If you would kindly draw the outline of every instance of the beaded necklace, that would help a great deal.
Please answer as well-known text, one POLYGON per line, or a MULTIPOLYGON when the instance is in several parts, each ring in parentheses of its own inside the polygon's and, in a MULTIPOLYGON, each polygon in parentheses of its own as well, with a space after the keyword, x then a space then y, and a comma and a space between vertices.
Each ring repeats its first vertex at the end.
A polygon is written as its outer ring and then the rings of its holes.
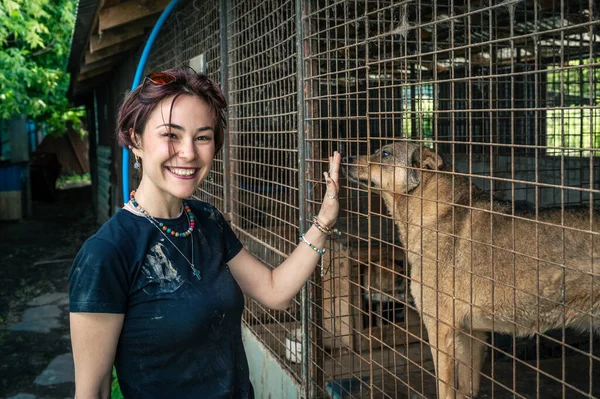
POLYGON ((191 227, 184 233, 175 233, 172 229, 168 228, 162 223, 158 221, 144 210, 135 200, 134 196, 135 194, 135 190, 133 190, 130 195, 130 201, 136 211, 140 212, 150 223, 156 227, 181 255, 187 262, 191 268, 195 277, 199 280, 202 279, 200 271, 195 266, 193 262, 194 260, 194 246, 193 231, 195 224, 194 222, 195 218, 188 205, 183 201, 184 208, 186 211, 186 216, 191 227), (189 260, 170 238, 169 235, 184 238, 191 235, 192 254, 191 252, 191 261, 189 260))
POLYGON ((139 205, 135 199, 136 190, 132 190, 130 194, 130 200, 134 208, 138 211, 144 216, 152 221, 158 227, 164 232, 171 235, 171 236, 185 238, 191 235, 194 229, 195 225, 195 217, 185 200, 182 201, 183 207, 188 217, 189 223, 189 228, 184 232, 176 232, 171 228, 165 225, 157 220, 149 214, 148 214, 146 210, 139 205))

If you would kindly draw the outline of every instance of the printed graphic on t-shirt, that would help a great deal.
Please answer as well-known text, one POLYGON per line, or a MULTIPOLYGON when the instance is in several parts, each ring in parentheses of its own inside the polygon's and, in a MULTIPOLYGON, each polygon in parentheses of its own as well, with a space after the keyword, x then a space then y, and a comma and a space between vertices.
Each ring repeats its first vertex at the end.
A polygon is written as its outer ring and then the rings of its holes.
POLYGON ((173 266, 165 247, 162 242, 157 242, 146 256, 144 263, 142 266, 142 271, 146 277, 148 286, 144 288, 144 292, 148 293, 148 287, 152 287, 153 293, 170 293, 175 291, 183 285, 184 281, 173 266))

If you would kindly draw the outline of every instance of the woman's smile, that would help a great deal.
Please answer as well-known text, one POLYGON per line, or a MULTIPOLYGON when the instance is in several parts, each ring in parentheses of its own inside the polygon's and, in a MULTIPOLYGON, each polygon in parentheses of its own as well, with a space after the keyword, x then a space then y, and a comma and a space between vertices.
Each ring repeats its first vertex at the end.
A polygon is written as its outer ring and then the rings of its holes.
POLYGON ((197 96, 182 95, 176 98, 169 97, 161 101, 150 114, 144 133, 139 137, 140 147, 135 149, 135 153, 140 157, 142 165, 142 178, 135 196, 142 207, 156 215, 170 215, 181 208, 181 199, 190 197, 201 183, 209 174, 215 151, 214 129, 216 116, 206 101, 197 96), (165 208, 170 210, 165 213, 165 208))
POLYGON ((167 166, 166 168, 170 173, 174 175, 178 178, 185 179, 194 179, 197 175, 197 173, 199 169, 195 168, 170 167, 167 166))

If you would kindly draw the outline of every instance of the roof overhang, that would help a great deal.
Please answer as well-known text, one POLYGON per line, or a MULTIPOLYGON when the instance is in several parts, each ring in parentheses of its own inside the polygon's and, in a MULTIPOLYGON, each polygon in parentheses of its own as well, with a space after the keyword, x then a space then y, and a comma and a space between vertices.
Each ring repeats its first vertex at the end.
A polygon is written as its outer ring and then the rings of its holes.
POLYGON ((133 50, 139 47, 146 38, 146 34, 154 25, 160 14, 171 0, 79 0, 67 69, 71 76, 70 86, 68 95, 72 102, 77 103, 79 98, 104 81, 123 58, 133 50))

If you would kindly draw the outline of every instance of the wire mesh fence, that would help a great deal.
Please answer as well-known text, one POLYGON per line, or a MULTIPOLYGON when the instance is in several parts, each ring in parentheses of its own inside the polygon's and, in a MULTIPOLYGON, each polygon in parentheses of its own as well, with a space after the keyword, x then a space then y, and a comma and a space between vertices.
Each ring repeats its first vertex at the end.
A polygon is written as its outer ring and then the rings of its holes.
MULTIPOLYGON (((232 199, 234 212, 233 223, 246 247, 271 268, 280 264, 295 247, 298 235, 299 205, 298 139, 297 120, 298 113, 296 71, 295 3, 288 1, 244 1, 231 3, 230 14, 230 105, 231 170, 233 185, 232 199)), ((248 301, 244 317, 245 322, 274 353, 296 378, 301 379, 300 357, 295 355, 292 362, 285 359, 286 335, 300 336, 301 326, 300 301, 296 298, 287 311, 270 311, 256 302, 248 301)))
MULTIPOLYGON (((198 72, 205 73, 216 82, 220 82, 220 77, 222 66, 220 54, 220 45, 221 21, 220 2, 216 0, 210 1, 186 0, 179 4, 165 24, 148 58, 147 72, 158 71, 177 66, 191 66, 198 72), (190 60, 201 57, 204 61, 198 65, 190 64, 190 60)), ((225 211, 225 188, 224 163, 223 154, 216 154, 211 171, 210 178, 205 180, 197 192, 197 198, 209 202, 220 210, 225 211)))
POLYGON ((592 0, 416 1, 353 0, 273 1, 232 0, 225 2, 184 1, 163 34, 164 44, 155 50, 155 68, 183 63, 202 52, 207 55, 208 73, 218 80, 222 73, 229 89, 228 162, 216 161, 216 179, 202 187, 200 197, 230 211, 232 224, 247 248, 271 267, 277 266, 295 248, 299 232, 308 227, 307 217, 317 211, 323 196, 322 172, 327 169, 327 156, 337 149, 345 156, 338 226, 343 236, 329 241, 323 261, 324 275, 315 272, 303 297, 299 296, 286 312, 269 310, 248 299, 243 321, 302 384, 303 393, 310 397, 428 398, 432 397, 555 398, 600 397, 600 294, 598 201, 600 194, 600 10, 592 0), (302 333, 308 333, 307 355, 299 355, 302 333), (223 194, 230 190, 230 203, 224 203, 223 194), (221 60, 224 37, 227 59, 221 60))

